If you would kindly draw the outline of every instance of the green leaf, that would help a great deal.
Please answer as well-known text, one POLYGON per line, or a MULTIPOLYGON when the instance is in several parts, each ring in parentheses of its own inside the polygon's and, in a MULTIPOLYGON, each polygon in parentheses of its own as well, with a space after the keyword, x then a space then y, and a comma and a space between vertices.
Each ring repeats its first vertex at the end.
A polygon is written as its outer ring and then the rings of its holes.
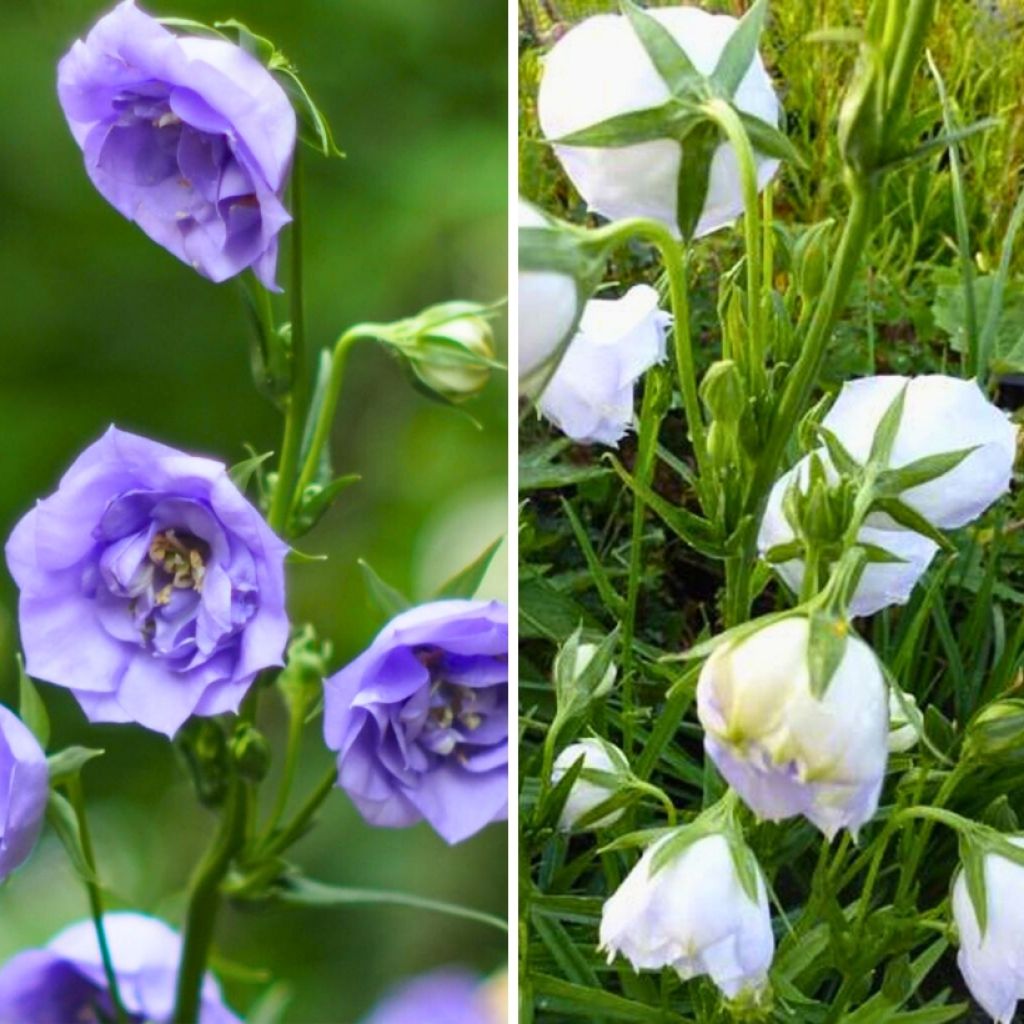
POLYGON ((830 683, 841 663, 845 654, 849 627, 845 621, 816 610, 809 615, 808 665, 811 692, 819 700, 823 699, 830 683))
POLYGON ((693 239, 707 196, 711 163, 720 141, 719 130, 716 125, 705 121, 699 124, 688 136, 683 146, 677 188, 677 221, 683 240, 688 242, 693 239))
POLYGON ((877 478, 876 487, 880 493, 886 496, 896 496, 907 490, 939 478, 954 469, 980 446, 977 445, 954 451, 927 456, 897 468, 883 471, 877 478))
POLYGON ((79 775, 83 766, 90 761, 103 755, 105 751, 101 749, 94 749, 76 746, 66 748, 52 755, 47 760, 50 785, 54 787, 66 783, 79 775))
POLYGON ((558 920, 539 913, 531 913, 531 921, 535 928, 538 936, 563 974, 569 981, 598 988, 600 984, 595 972, 566 929, 558 920))
POLYGON ((692 1018, 684 1017, 670 1010, 640 1002, 596 988, 587 987, 545 974, 532 973, 531 982, 537 1008, 546 1011, 550 1016, 545 1019, 558 1020, 566 1016, 580 1018, 590 1024, 603 1018, 637 1024, 693 1024, 692 1018))
POLYGON ((679 105, 673 100, 660 106, 623 113, 549 141, 555 145, 596 148, 619 148, 659 139, 673 138, 698 120, 697 113, 681 114, 679 105))
POLYGON ((732 99, 755 58, 768 7, 767 0, 757 0, 740 21, 729 38, 710 77, 713 84, 717 87, 724 98, 732 99))
POLYGON ((34 684, 25 671, 23 659, 20 652, 16 657, 19 687, 19 716, 25 725, 37 739, 41 747, 45 750, 50 739, 50 724, 45 705, 34 684))
POLYGON ((879 421, 873 436, 869 457, 869 462, 886 467, 891 455, 902 419, 906 396, 906 384, 901 387, 879 421))
POLYGON ((294 993, 290 985, 284 982, 275 982, 258 997, 255 1003, 251 1006, 246 1015, 247 1024, 284 1024, 286 1012, 294 997, 294 993))
POLYGON ((704 77, 696 68, 670 32, 657 19, 630 0, 620 0, 620 11, 625 15, 659 75, 663 79, 671 94, 678 96, 694 92, 704 81, 704 77))
POLYGON ((474 561, 454 575, 441 586, 434 596, 435 600, 454 598, 472 598, 476 593, 495 555, 505 537, 499 537, 486 548, 474 561))
POLYGON ((504 932, 508 930, 507 923, 500 917, 480 910, 416 895, 391 891, 334 886, 302 877, 298 876, 285 879, 275 893, 277 899, 286 904, 318 908, 360 905, 391 905, 432 912, 484 924, 504 932))
POLYGON ((360 559, 358 563, 363 575, 365 584, 371 600, 376 607, 389 619, 412 607, 412 602, 397 589, 386 583, 365 560, 360 559))
POLYGON ((959 845, 967 891, 978 922, 981 939, 984 940, 988 919, 987 896, 984 863, 985 856, 984 849, 961 832, 959 845))
POLYGON ((808 167, 807 161, 784 132, 755 116, 736 110, 753 148, 762 155, 786 161, 802 168, 808 167))
POLYGON ((46 812, 46 820, 63 845, 74 870, 87 883, 97 885, 101 884, 89 864, 84 851, 78 819, 74 809, 69 801, 62 795, 51 790, 48 800, 46 812))
POLYGON ((589 571, 602 602, 610 613, 618 619, 624 614, 626 606, 624 598, 616 592, 606 569, 594 548, 586 531, 570 501, 563 497, 561 501, 561 506, 586 562, 589 571))

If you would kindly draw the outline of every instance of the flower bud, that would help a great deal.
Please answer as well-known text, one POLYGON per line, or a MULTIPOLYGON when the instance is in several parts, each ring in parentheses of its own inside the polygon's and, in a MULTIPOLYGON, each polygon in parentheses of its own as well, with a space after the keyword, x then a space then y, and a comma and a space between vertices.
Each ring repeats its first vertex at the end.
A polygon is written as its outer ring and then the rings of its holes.
MULTIPOLYGON (((854 617, 871 615, 888 606, 906 604, 914 588, 927 569, 938 548, 934 541, 912 531, 903 529, 885 529, 864 525, 858 533, 858 540, 888 552, 902 561, 884 562, 873 561, 866 564, 851 600, 848 612, 854 617)), ((806 456, 790 470, 777 480, 770 493, 758 536, 758 547, 763 557, 772 548, 789 544, 797 538, 784 510, 785 494, 795 481, 799 481, 802 493, 806 488, 810 473, 810 456, 806 456)), ((772 566, 795 594, 800 594, 806 565, 802 558, 794 558, 772 566)), ((824 452, 817 452, 831 478, 836 474, 824 452)))
POLYGON ((874 814, 885 773, 889 722, 886 683, 874 652, 855 634, 846 635, 842 655, 821 698, 811 692, 810 623, 805 616, 793 615, 719 646, 704 665, 697 685, 697 713, 705 731, 705 749, 722 774, 760 818, 775 821, 802 814, 830 838, 844 826, 854 833, 874 814))
POLYGON ((968 726, 965 739, 964 752, 966 756, 983 761, 1007 764, 1024 763, 1024 700, 1010 698, 988 705, 977 714, 968 726))
POLYGON ((741 373, 733 360, 718 360, 709 367, 701 383, 700 394, 713 420, 729 423, 737 423, 743 414, 745 406, 745 389, 741 373))
MULTIPOLYGON (((901 492, 900 499, 936 527, 947 529, 959 527, 978 517, 1008 489, 1016 452, 1017 428, 1000 409, 988 401, 974 381, 935 374, 910 378, 898 376, 877 376, 846 382, 822 425, 832 431, 854 459, 863 464, 868 460, 877 426, 901 390, 905 388, 903 412, 887 465, 894 470, 930 456, 972 448, 976 449, 943 475, 901 492)), ((871 524, 885 527, 894 525, 887 516, 873 515, 871 524)))
POLYGON ((658 293, 649 285, 636 285, 618 300, 591 299, 586 305, 576 334, 539 400, 539 411, 572 439, 581 443, 599 443, 615 446, 632 424, 634 412, 634 384, 651 366, 664 360, 667 328, 671 317, 658 308, 658 293))
MULTIPOLYGON (((563 36, 546 57, 538 98, 538 118, 546 138, 556 140, 620 115, 668 104, 671 92, 640 42, 628 18, 617 14, 598 14, 578 24, 563 36)), ((667 225, 678 238, 678 179, 685 145, 668 136, 623 146, 597 148, 555 144, 555 152, 571 180, 592 210, 611 220, 633 217, 653 218, 667 225)), ((712 73, 738 22, 731 16, 709 14, 695 6, 650 9, 647 13, 662 24, 701 74, 712 73)), ((694 234, 698 238, 731 223, 744 209, 738 160, 730 143, 720 144, 711 161, 707 192, 694 234)), ((756 54, 732 99, 737 109, 776 127, 779 120, 779 104, 760 56, 756 54)), ((776 172, 779 161, 756 156, 758 184, 762 188, 776 172)))
POLYGON ((655 859, 665 844, 678 840, 675 832, 649 847, 619 888, 603 905, 599 939, 611 962, 619 952, 638 969, 658 970, 669 965, 684 981, 705 973, 728 998, 762 990, 775 949, 765 886, 760 870, 756 868, 756 895, 748 892, 741 880, 729 842, 721 832, 697 838, 655 871, 655 859))
POLYGON ((270 746, 265 736, 250 724, 245 722, 238 722, 230 742, 230 753, 239 773, 245 779, 258 782, 265 778, 270 766, 271 756, 270 746))
MULTIPOLYGON (((577 822, 615 794, 629 777, 629 766, 624 754, 611 743, 593 737, 589 737, 567 746, 554 761, 551 780, 556 785, 582 756, 584 771, 590 770, 615 776, 615 781, 596 781, 579 776, 572 786, 559 818, 559 828, 567 832, 577 829, 577 822)), ((618 809, 585 826, 590 831, 609 827, 622 817, 624 809, 618 809)))
MULTIPOLYGON (((576 280, 569 273, 552 270, 539 270, 521 265, 518 277, 518 369, 520 381, 524 380, 555 356, 570 334, 577 321, 581 296, 576 280)), ((550 221, 531 205, 520 197, 518 207, 518 222, 520 230, 552 227, 550 221)), ((522 234, 520 240, 520 259, 523 264, 524 248, 522 234)))
POLYGON ((464 401, 478 394, 488 383, 494 358, 493 330, 482 314, 484 308, 474 303, 456 301, 436 305, 427 309, 416 320, 420 326, 411 347, 403 347, 415 375, 429 390, 451 402, 464 401))
POLYGON ((914 696, 904 692, 898 695, 893 688, 889 696, 889 727, 888 748, 891 753, 905 753, 917 744, 922 718, 914 696))
MULTIPOLYGON (((959 871, 953 887, 952 906, 960 941, 957 962, 970 994, 998 1024, 1012 1024, 1015 1018, 1017 1003, 1024 995, 1024 963, 1020 955, 1020 937, 1024 929, 1024 866, 994 852, 981 853, 986 908, 984 929, 980 925, 977 912, 969 893, 965 871, 959 871)), ((1006 837, 1016 847, 1024 848, 1024 837, 1006 837)))

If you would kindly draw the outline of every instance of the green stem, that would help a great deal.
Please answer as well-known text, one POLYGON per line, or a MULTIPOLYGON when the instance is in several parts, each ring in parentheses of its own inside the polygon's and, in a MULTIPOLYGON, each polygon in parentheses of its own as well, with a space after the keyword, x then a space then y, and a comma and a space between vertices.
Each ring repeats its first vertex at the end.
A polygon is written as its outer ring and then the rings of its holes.
POLYGON ((337 766, 332 763, 328 771, 303 803, 290 823, 279 833, 262 847, 259 854, 266 859, 283 852, 303 835, 308 824, 337 784, 337 766))
POLYGON ((106 934, 103 917, 104 913, 101 888, 97 881, 96 862, 85 810, 85 802, 81 780, 77 775, 65 784, 68 797, 74 809, 79 830, 83 855, 92 877, 86 883, 90 909, 109 993, 117 1024, 126 1024, 128 1016, 121 999, 117 978, 106 934))
POLYGON ((247 797, 237 777, 232 782, 215 838, 196 870, 191 885, 185 924, 181 959, 177 981, 173 1024, 194 1024, 198 1019, 200 996, 216 920, 221 901, 221 885, 234 857, 245 841, 247 797))
POLYGON ((263 840, 267 839, 274 831, 284 814, 295 779, 304 724, 304 716, 299 709, 290 709, 284 766, 281 779, 267 823, 262 833, 263 840))
POLYGON ((268 517, 269 526, 282 535, 287 531, 289 514, 293 503, 294 485, 301 451, 309 389, 305 352, 305 332, 302 246, 303 240, 302 183, 301 147, 296 147, 292 172, 291 197, 292 204, 290 304, 291 328, 291 364, 292 382, 291 389, 285 400, 285 426, 276 484, 268 517))

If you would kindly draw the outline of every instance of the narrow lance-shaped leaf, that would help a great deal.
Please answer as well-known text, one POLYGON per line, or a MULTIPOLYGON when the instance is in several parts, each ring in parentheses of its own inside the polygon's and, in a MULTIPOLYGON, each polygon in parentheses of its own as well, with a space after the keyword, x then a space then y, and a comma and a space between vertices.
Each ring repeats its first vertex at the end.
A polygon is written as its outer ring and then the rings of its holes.
POLYGON ((741 19, 726 44, 710 77, 712 82, 720 91, 724 97, 732 99, 755 58, 767 11, 767 0, 757 0, 741 19))
POLYGON ((658 73, 672 94, 678 96, 695 90, 705 80, 670 32, 657 19, 630 0, 620 0, 620 9, 627 18, 658 73))

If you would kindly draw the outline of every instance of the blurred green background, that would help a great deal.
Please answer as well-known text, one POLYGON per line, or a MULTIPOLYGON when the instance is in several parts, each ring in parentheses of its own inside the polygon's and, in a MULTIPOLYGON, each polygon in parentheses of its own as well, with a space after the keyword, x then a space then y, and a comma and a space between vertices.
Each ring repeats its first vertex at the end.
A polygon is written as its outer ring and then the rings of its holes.
MULTIPOLYGON (((3 537, 36 497, 50 492, 67 463, 111 423, 229 462, 278 446, 279 416, 250 384, 247 330, 236 285, 204 282, 117 215, 91 188, 55 98, 55 63, 109 4, 84 0, 2 0, 0 26, 6 56, 0 67, 0 106, 6 113, 0 179, 0 528, 3 537)), ((308 153, 306 256, 309 344, 319 348, 356 320, 392 320, 449 297, 494 301, 506 290, 506 5, 499 0, 291 0, 287 4, 258 0, 152 0, 150 12, 205 19, 237 17, 276 42, 297 64, 349 158, 329 162, 308 153)), ((333 442, 337 470, 364 476, 301 546, 330 556, 326 563, 292 568, 292 618, 313 620, 335 643, 338 666, 359 652, 379 626, 355 564, 364 557, 389 581, 421 598, 506 530, 506 380, 498 378, 469 409, 481 424, 416 395, 387 354, 367 345, 351 359, 333 442)), ((354 1022, 400 976, 458 961, 490 973, 505 962, 500 933, 402 908, 224 913, 218 934, 219 970, 233 1007, 244 1012, 271 979, 287 981, 295 994, 285 1019, 296 1022, 354 1022)), ((42 686, 55 728, 54 742, 104 747, 108 754, 87 769, 85 779, 101 872, 122 903, 180 921, 182 887, 213 826, 212 817, 196 807, 171 744, 132 727, 89 728, 74 702, 56 687, 42 686)), ((499 826, 451 850, 425 826, 401 832, 369 829, 339 792, 328 803, 319 827, 294 850, 311 875, 338 884, 402 889, 503 913, 506 901, 506 837, 499 826)), ((85 895, 49 835, 29 863, 0 893, 0 961, 87 914, 85 895)), ((0 700, 15 703, 16 593, 6 572, 0 573, 0 700)), ((299 793, 317 779, 328 761, 315 724, 310 729, 299 793)), ((484 596, 507 596, 503 550, 484 584, 484 596)), ((281 721, 273 712, 266 723, 279 750, 281 721)))

